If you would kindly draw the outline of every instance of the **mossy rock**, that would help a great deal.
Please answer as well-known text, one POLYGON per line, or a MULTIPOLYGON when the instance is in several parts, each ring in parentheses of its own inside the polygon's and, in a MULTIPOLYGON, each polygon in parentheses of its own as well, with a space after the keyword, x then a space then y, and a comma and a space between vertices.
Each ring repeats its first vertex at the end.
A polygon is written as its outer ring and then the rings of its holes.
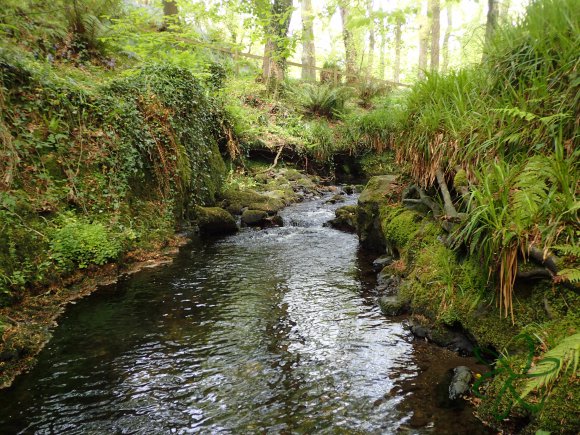
POLYGON ((248 206, 249 209, 256 210, 260 210, 268 213, 269 214, 274 214, 284 207, 285 204, 282 200, 271 197, 266 197, 264 201, 250 203, 248 206))
POLYGON ((241 220, 243 225, 250 226, 259 226, 263 225, 268 215, 266 211, 254 209, 247 209, 242 213, 241 220))
POLYGON ((296 181, 307 178, 307 176, 299 171, 295 169, 286 169, 288 170, 283 170, 280 172, 283 177, 290 181, 296 181))
POLYGON ((370 179, 365 188, 359 196, 357 212, 357 232, 362 246, 369 250, 380 252, 385 252, 386 246, 386 242, 381 228, 380 215, 379 211, 382 206, 386 205, 388 201, 393 195, 398 187, 397 182, 398 177, 395 175, 387 175, 383 176, 377 176, 370 179))
POLYGON ((231 188, 222 192, 222 207, 226 208, 231 213, 240 215, 243 209, 248 207, 252 204, 268 202, 268 197, 250 189, 235 189, 231 188))
POLYGON ((353 205, 349 205, 338 208, 335 212, 335 218, 328 222, 331 226, 342 231, 355 232, 357 227, 357 206, 353 205))
POLYGON ((197 223, 200 233, 204 235, 215 235, 230 234, 236 232, 238 229, 235 220, 229 212, 219 207, 205 207, 197 206, 195 209, 197 219, 197 223))
POLYGON ((309 178, 303 178, 296 181, 296 185, 304 190, 308 191, 312 191, 316 189, 316 185, 314 181, 313 181, 309 178))
POLYGON ((469 184, 466 171, 463 168, 456 173, 454 178, 453 183, 454 188, 467 187, 469 184))
POLYGON ((406 301, 402 300, 397 296, 383 296, 378 299, 378 303, 381 310, 384 315, 389 316, 396 316, 402 314, 407 311, 408 307, 406 301))

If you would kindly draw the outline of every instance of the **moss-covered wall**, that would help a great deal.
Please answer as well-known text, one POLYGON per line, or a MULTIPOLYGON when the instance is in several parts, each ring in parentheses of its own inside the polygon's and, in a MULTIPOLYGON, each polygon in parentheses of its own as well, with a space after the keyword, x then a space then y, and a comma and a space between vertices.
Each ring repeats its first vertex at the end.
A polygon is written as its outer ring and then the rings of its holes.
POLYGON ((33 59, 1 52, 0 57, 0 130, 3 146, 1 163, 0 202, 0 304, 10 302, 26 289, 42 285, 77 268, 114 260, 130 249, 151 246, 168 238, 179 225, 192 217, 195 204, 213 204, 221 188, 226 169, 215 139, 220 135, 220 124, 206 91, 188 70, 166 65, 152 66, 126 71, 120 77, 111 77, 101 70, 91 72, 71 71, 69 67, 36 63, 33 59), (76 81, 70 78, 73 73, 80 77, 76 81))

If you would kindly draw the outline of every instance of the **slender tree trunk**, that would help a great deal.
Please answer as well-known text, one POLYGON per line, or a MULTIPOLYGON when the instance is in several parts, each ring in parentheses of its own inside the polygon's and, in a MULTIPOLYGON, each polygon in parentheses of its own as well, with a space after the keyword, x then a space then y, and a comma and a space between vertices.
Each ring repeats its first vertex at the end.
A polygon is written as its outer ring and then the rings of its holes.
POLYGON ((452 22, 453 11, 452 8, 453 3, 451 1, 447 1, 446 7, 447 19, 447 25, 445 33, 444 38, 442 49, 442 72, 445 73, 447 72, 449 63, 449 42, 453 25, 452 22))
POLYGON ((342 32, 345 49, 346 79, 350 83, 356 81, 357 65, 357 54, 352 32, 348 29, 347 25, 349 21, 349 13, 348 9, 349 5, 343 0, 339 4, 340 13, 342 21, 343 30, 342 32))
POLYGON ((303 29, 302 38, 303 51, 302 54, 302 63, 304 66, 302 69, 302 80, 316 81, 316 70, 314 69, 316 61, 315 58, 315 49, 314 38, 313 23, 314 17, 312 9, 312 4, 311 0, 302 0, 302 9, 301 7, 303 29))
POLYGON ((270 90, 276 90, 280 81, 284 79, 286 68, 286 59, 284 53, 286 47, 290 18, 290 13, 292 6, 292 0, 275 0, 272 5, 269 24, 266 29, 266 33, 268 37, 264 50, 263 73, 263 77, 267 84, 270 90))
POLYGON ((498 16, 499 12, 498 7, 497 0, 488 0, 488 7, 486 27, 485 42, 487 46, 492 38, 498 22, 498 16))
POLYGON ((402 31, 403 19, 398 18, 396 23, 395 32, 395 55, 393 77, 394 82, 400 82, 401 60, 402 38, 402 31))
POLYGON ((177 22, 178 14, 179 13, 177 4, 175 0, 162 0, 163 12, 163 23, 160 28, 161 32, 162 31, 168 30, 169 26, 177 22))
POLYGON ((379 58, 379 77, 384 80, 385 79, 386 59, 385 60, 386 52, 386 45, 387 39, 386 34, 386 30, 384 27, 384 23, 382 23, 381 34, 381 40, 379 58))
POLYGON ((431 60, 430 67, 432 72, 437 72, 439 68, 440 37, 440 0, 430 0, 431 5, 430 9, 431 15, 431 60))
POLYGON ((422 1, 421 4, 420 18, 419 37, 419 48, 418 71, 418 75, 419 79, 424 78, 425 74, 424 73, 427 68, 427 58, 429 42, 429 32, 430 30, 428 13, 425 1, 422 1))
POLYGON ((369 29, 369 56, 367 66, 367 77, 372 76, 373 66, 374 68, 375 36, 375 27, 373 18, 372 13, 372 7, 373 5, 372 0, 367 0, 367 13, 370 20, 369 29))

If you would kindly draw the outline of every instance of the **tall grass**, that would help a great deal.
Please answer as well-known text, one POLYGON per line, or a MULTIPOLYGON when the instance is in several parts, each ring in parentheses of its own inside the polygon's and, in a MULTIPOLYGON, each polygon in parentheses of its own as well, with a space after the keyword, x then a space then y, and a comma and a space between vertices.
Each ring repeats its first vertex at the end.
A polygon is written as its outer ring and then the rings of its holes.
POLYGON ((529 248, 542 249, 547 255, 551 247, 558 246, 566 252, 577 243, 579 203, 577 199, 579 172, 580 81, 578 74, 580 63, 580 2, 573 0, 542 0, 531 3, 526 14, 516 25, 499 29, 494 40, 486 49, 485 61, 479 67, 452 72, 448 75, 430 74, 411 89, 405 105, 389 114, 390 120, 383 120, 386 131, 372 132, 373 140, 382 140, 395 150, 397 163, 410 165, 410 174, 416 183, 426 188, 436 185, 436 172, 440 170, 451 175, 458 167, 465 168, 471 189, 471 197, 467 206, 458 200, 457 206, 466 207, 467 216, 458 233, 458 243, 467 242, 473 255, 480 257, 490 270, 490 276, 497 279, 503 315, 511 315, 514 282, 522 261, 527 261, 529 248))

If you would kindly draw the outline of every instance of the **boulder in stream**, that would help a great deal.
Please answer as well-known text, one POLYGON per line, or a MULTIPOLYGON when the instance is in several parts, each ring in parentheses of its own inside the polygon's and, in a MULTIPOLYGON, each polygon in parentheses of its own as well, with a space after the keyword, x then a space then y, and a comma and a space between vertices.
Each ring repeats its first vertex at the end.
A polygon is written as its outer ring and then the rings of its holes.
POLYGON ((396 316, 402 314, 407 311, 408 307, 406 302, 402 300, 397 296, 383 296, 378 299, 378 303, 381 310, 384 315, 389 316, 396 316))
POLYGON ((195 209, 195 213, 199 230, 202 235, 215 235, 230 234, 236 232, 238 228, 232 215, 227 211, 219 207, 205 207, 197 206, 195 209))
POLYGON ((356 227, 357 221, 356 212, 357 206, 353 205, 349 205, 338 208, 335 212, 335 218, 329 221, 330 226, 339 230, 347 232, 356 232, 356 227))
POLYGON ((265 220, 268 216, 267 212, 263 210, 253 209, 247 209, 242 213, 241 220, 242 224, 248 226, 261 226, 265 220))

